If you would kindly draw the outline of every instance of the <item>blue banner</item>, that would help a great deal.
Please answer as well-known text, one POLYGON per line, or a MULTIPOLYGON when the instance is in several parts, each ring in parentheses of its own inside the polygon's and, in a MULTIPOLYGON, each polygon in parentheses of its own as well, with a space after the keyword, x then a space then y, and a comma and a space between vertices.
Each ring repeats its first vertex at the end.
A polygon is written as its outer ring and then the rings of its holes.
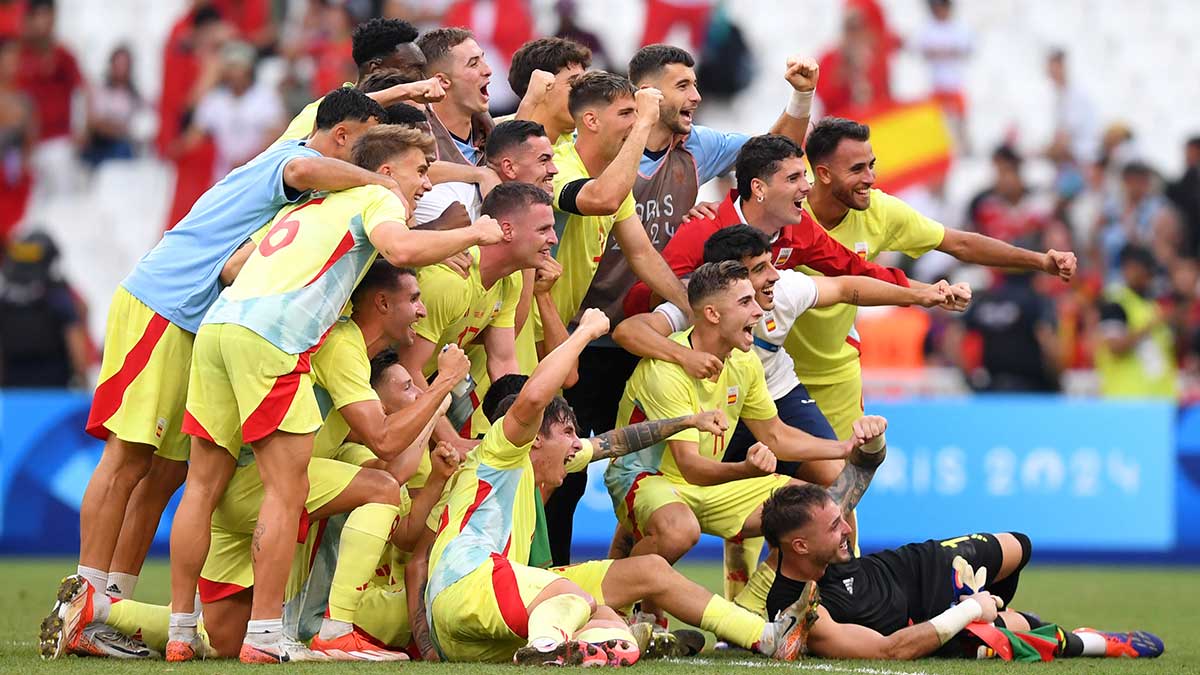
MULTIPOLYGON (((1180 411, 1165 403, 1104 401, 1033 396, 979 397, 869 404, 869 411, 889 418, 889 453, 859 511, 864 550, 974 531, 1020 530, 1030 535, 1041 551, 1056 551, 1081 556, 1121 553, 1171 557, 1174 551, 1200 548, 1200 529, 1190 525, 1200 513, 1200 406, 1180 411)), ((78 508, 91 473, 99 459, 103 444, 82 432, 91 400, 85 393, 5 391, 0 392, 0 554, 75 554, 78 547, 78 508)), ((607 551, 616 521, 602 480, 603 464, 591 466, 588 486, 575 518, 574 545, 581 555, 602 555, 607 551)), ((697 553, 717 555, 719 544, 706 536, 697 553)), ((155 551, 165 551, 166 524, 156 538, 155 551)), ((174 505, 170 505, 163 521, 169 524, 174 505)))

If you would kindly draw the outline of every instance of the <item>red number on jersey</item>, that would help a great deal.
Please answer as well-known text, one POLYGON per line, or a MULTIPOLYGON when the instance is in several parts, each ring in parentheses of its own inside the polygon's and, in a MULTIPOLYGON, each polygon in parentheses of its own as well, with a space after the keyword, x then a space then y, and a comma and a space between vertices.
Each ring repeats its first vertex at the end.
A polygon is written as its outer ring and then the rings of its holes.
POLYGON ((324 197, 308 201, 292 210, 280 221, 271 228, 261 242, 258 251, 265 257, 269 256, 289 245, 295 240, 301 223, 293 217, 297 212, 308 206, 323 203, 324 197))

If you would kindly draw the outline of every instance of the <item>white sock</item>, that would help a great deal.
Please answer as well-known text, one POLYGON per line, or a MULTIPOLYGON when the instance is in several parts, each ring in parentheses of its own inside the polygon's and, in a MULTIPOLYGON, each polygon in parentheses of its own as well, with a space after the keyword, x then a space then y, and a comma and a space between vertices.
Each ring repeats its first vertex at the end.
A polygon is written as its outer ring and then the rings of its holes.
POLYGON ((1107 650, 1107 645, 1104 636, 1097 633, 1087 632, 1075 633, 1080 639, 1083 644, 1083 651, 1081 655, 1085 657, 1105 657, 1107 650))
POLYGON ((552 639, 547 637, 539 637, 541 638, 536 638, 529 642, 529 646, 533 647, 540 652, 548 652, 557 647, 559 643, 552 639))
POLYGON ((169 620, 168 641, 181 641, 190 642, 194 640, 197 635, 198 613, 171 613, 169 620))
POLYGON ((323 619, 319 635, 322 640, 331 640, 349 633, 354 629, 351 623, 335 620, 327 617, 323 619))
POLYGON ((112 604, 112 601, 108 595, 101 593, 93 594, 93 622, 104 623, 108 620, 112 604))
POLYGON ((102 595, 106 593, 108 573, 105 571, 80 565, 77 568, 77 574, 81 576, 91 584, 94 594, 98 595, 102 595))
POLYGON ((138 575, 115 572, 109 572, 107 580, 107 592, 111 597, 123 599, 132 599, 138 580, 138 575))
POLYGON ((259 648, 269 648, 278 647, 282 637, 282 618, 252 620, 247 623, 245 642, 259 648))

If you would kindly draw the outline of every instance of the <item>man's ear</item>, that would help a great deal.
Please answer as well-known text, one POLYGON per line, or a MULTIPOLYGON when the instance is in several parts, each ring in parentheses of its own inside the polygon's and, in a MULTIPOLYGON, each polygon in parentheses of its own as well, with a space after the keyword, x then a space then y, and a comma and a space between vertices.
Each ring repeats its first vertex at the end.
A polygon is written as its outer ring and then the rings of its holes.
POLYGON ((515 229, 513 224, 509 221, 505 220, 501 220, 500 225, 503 235, 503 241, 506 243, 511 243, 514 239, 514 233, 515 229))
POLYGON ((540 431, 535 437, 531 446, 531 450, 537 450, 541 448, 543 444, 543 439, 540 431))
POLYGON ((331 134, 335 141, 339 146, 343 146, 347 144, 348 132, 344 124, 339 123, 331 130, 333 134, 331 134))
POLYGON ((710 304, 703 307, 702 312, 705 318, 714 324, 719 324, 720 316, 719 310, 713 305, 710 304))
POLYGON ((376 309, 382 314, 387 314, 390 310, 390 303, 385 293, 378 291, 374 293, 372 300, 376 309))
POLYGON ((817 180, 823 184, 828 185, 832 182, 832 173, 826 165, 819 164, 812 167, 813 173, 817 180))
POLYGON ((767 183, 763 180, 759 178, 752 178, 750 183, 751 199, 757 201, 761 201, 764 197, 767 190, 767 183))
POLYGON ((582 125, 590 131, 595 132, 598 130, 599 116, 594 110, 587 110, 582 113, 581 118, 582 125))
POLYGON ((791 544, 792 550, 799 555, 805 555, 810 551, 806 540, 801 537, 792 538, 791 544))

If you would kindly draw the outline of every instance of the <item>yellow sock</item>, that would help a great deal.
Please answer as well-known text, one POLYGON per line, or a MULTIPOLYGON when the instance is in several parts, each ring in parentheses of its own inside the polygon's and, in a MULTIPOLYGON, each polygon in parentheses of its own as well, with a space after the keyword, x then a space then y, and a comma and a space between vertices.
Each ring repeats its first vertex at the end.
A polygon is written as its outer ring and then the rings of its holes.
POLYGON ((549 598, 537 605, 529 615, 528 624, 528 641, 531 645, 540 640, 547 640, 558 643, 569 639, 590 620, 592 612, 590 605, 583 597, 572 594, 564 594, 549 598))
POLYGON ((349 515, 343 528, 339 545, 337 563, 331 583, 329 598, 329 618, 352 624, 364 589, 372 577, 381 557, 400 509, 395 505, 376 503, 369 503, 354 509, 349 515))
POLYGON ((763 561, 757 567, 742 591, 736 596, 735 601, 738 605, 765 618, 767 597, 775 578, 775 571, 767 561, 763 561))
POLYGON ((714 595, 703 612, 700 627, 714 633, 718 638, 747 649, 752 649, 761 639, 767 623, 763 618, 748 611, 723 598, 714 595))
POLYGON ((724 541, 724 597, 731 600, 735 599, 745 586, 753 569, 758 561, 765 541, 762 537, 754 537, 741 540, 729 539, 724 541))

